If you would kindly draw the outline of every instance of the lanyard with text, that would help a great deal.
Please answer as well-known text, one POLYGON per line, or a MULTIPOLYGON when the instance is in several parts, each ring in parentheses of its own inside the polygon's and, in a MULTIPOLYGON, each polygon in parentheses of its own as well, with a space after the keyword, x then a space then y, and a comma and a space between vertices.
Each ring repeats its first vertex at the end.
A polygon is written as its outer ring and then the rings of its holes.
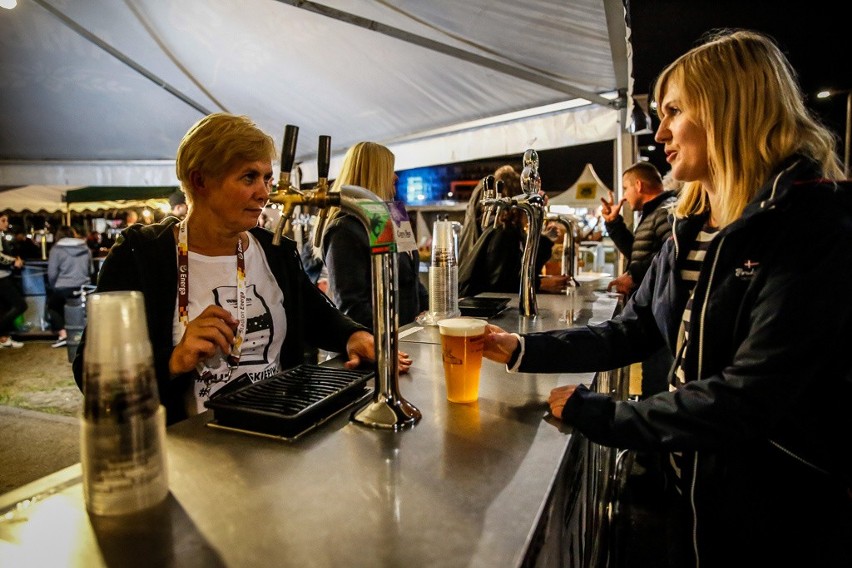
MULTIPOLYGON (((237 329, 235 341, 227 358, 227 362, 229 370, 229 375, 238 367, 244 335, 246 328, 246 298, 247 292, 244 255, 243 250, 242 240, 240 236, 236 246, 237 268, 236 272, 237 306, 239 324, 237 329)), ((184 327, 188 326, 189 320, 188 308, 189 276, 188 244, 186 222, 184 221, 179 224, 178 253, 178 300, 179 318, 184 327)), ((211 374, 209 370, 199 364, 199 374, 202 379, 207 379, 211 374)))

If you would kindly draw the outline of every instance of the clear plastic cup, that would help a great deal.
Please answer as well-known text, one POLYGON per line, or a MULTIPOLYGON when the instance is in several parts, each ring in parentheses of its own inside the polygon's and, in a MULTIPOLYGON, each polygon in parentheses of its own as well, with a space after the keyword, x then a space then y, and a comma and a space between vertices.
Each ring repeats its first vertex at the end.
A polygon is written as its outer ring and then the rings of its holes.
POLYGON ((83 409, 81 420, 81 459, 84 495, 87 509, 94 515, 120 515, 134 512, 159 504, 168 494, 165 440, 166 412, 160 403, 145 313, 143 295, 139 292, 109 292, 91 294, 87 300, 87 328, 84 352, 83 409))
POLYGON ((437 322, 441 337, 443 366, 447 391, 447 398, 450 402, 463 403, 475 402, 478 398, 482 359, 484 344, 486 321, 474 318, 449 318, 437 322))

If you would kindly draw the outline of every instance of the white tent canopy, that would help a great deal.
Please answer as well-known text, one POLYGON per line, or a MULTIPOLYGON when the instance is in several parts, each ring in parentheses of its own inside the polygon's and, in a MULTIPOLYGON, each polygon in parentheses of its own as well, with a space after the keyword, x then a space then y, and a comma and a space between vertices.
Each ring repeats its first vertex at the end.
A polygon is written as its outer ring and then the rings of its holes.
POLYGON ((543 150, 618 138, 625 97, 631 92, 629 39, 622 0, 538 0, 522 2, 499 0, 328 0, 321 4, 299 0, 145 0, 68 2, 63 0, 20 0, 17 8, 0 13, 0 186, 41 185, 176 185, 173 157, 183 133, 206 113, 224 111, 249 115, 279 143, 285 124, 300 126, 297 161, 302 162, 305 182, 316 178, 315 158, 318 135, 332 136, 332 175, 345 148, 360 140, 386 143, 397 155, 397 170, 519 153, 528 147, 543 150), (570 109, 580 97, 586 105, 570 109))
POLYGON ((166 211, 171 210, 167 194, 178 188, 153 186, 133 187, 94 187, 47 185, 30 185, 17 188, 0 191, 0 212, 21 213, 68 214, 114 210, 138 207, 157 208, 166 211), (79 189, 87 194, 81 199, 79 189))

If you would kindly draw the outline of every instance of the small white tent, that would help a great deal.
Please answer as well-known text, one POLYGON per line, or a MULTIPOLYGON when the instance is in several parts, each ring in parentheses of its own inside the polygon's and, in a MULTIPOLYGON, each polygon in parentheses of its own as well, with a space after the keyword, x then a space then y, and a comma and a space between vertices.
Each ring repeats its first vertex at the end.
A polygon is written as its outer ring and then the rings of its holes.
POLYGON ((558 211, 563 206, 594 209, 601 205, 601 198, 607 198, 610 190, 600 179, 591 163, 587 163, 578 179, 569 188, 548 200, 548 205, 552 211, 558 211))

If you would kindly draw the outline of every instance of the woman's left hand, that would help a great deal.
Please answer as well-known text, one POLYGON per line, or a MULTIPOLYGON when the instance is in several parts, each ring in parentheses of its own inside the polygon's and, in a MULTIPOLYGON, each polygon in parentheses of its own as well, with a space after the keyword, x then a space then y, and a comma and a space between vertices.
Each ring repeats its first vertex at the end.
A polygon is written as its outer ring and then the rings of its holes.
POLYGON ((551 414, 558 419, 562 419, 562 413, 567 401, 577 388, 576 385, 563 385, 552 390, 548 399, 548 403, 550 407, 551 414))
MULTIPOLYGON (((375 345, 373 335, 366 331, 357 331, 350 336, 346 348, 348 359, 344 366, 349 369, 354 369, 360 366, 362 361, 375 362, 375 345)), ((412 361, 407 353, 399 351, 398 356, 398 367, 400 373, 406 373, 412 364, 412 361)))

